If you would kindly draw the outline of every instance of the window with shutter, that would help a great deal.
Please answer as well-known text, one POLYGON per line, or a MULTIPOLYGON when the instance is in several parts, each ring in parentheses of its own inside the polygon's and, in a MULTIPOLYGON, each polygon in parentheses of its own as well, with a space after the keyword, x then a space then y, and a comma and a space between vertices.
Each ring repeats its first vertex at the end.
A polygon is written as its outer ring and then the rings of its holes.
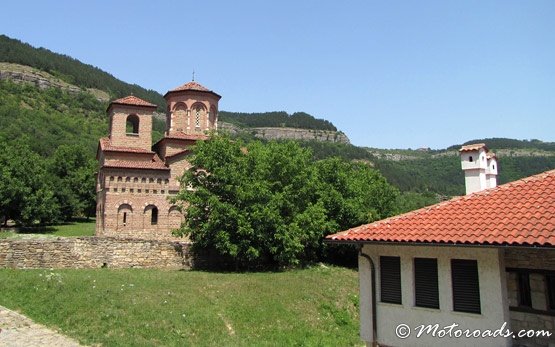
POLYGON ((481 314, 480 292, 479 287, 478 265, 476 260, 451 259, 451 264, 453 300, 453 311, 474 313, 481 314))
POLYGON ((385 256, 381 256, 380 259, 381 299, 382 302, 387 303, 402 304, 401 283, 401 276, 400 257, 385 256))
POLYGON ((433 258, 414 258, 415 295, 415 306, 433 308, 439 309, 438 273, 437 263, 437 259, 433 258))

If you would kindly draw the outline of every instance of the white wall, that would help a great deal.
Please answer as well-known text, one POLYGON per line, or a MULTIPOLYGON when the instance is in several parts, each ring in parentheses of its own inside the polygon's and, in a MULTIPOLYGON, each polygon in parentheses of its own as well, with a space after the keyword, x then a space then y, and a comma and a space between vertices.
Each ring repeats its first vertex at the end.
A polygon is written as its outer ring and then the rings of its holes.
POLYGON ((487 182, 486 177, 485 170, 465 170, 465 181, 466 195, 476 192, 481 191, 487 188, 487 182))
MULTIPOLYGON (((363 252, 372 258, 376 268, 377 332, 377 343, 390 346, 426 346, 439 345, 460 346, 509 346, 511 341, 504 338, 471 339, 425 336, 415 337, 416 326, 438 323, 442 327, 457 323, 462 330, 488 329, 494 331, 500 328, 504 322, 509 322, 504 264, 501 250, 490 248, 434 246, 436 247, 422 246, 364 245, 363 252), (476 314, 453 311, 450 259, 472 259, 478 262, 481 308, 481 314, 476 314), (437 258, 438 266, 440 309, 414 307, 414 286, 413 261, 414 257, 424 257, 437 258), (380 285, 379 256, 401 256, 402 305, 380 303, 380 285), (411 337, 402 340, 395 335, 395 328, 401 323, 408 325, 412 331, 411 337)), ((361 324, 361 338, 368 342, 372 342, 371 299, 369 265, 366 259, 359 257, 361 324)))

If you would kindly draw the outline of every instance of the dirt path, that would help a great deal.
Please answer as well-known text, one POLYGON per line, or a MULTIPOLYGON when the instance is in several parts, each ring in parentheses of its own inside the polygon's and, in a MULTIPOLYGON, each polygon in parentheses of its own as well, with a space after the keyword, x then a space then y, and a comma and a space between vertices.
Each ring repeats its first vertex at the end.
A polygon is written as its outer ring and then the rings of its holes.
POLYGON ((35 323, 30 319, 20 314, 10 310, 4 307, 0 306, 0 346, 13 347, 35 347, 42 346, 69 347, 77 347, 82 346, 76 341, 60 334, 39 324, 35 323))

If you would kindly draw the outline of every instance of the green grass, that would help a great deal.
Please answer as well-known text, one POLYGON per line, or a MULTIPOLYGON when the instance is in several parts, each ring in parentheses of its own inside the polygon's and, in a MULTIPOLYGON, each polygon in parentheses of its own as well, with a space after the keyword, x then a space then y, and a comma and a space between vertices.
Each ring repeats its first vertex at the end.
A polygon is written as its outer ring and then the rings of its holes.
POLYGON ((309 269, 280 272, 250 273, 221 273, 190 271, 173 271, 134 269, 119 270, 105 269, 83 270, 0 270, 0 305, 16 310, 45 325, 56 328, 86 344, 98 344, 108 346, 343 346, 363 345, 358 336, 358 284, 356 271, 337 267, 314 267, 309 269))
POLYGON ((44 235, 51 236, 69 237, 92 236, 95 234, 95 220, 93 219, 87 221, 83 219, 72 222, 58 225, 24 228, 20 228, 15 232, 10 231, 0 232, 0 239, 5 238, 19 238, 24 237, 21 235, 33 235, 40 236, 44 235))

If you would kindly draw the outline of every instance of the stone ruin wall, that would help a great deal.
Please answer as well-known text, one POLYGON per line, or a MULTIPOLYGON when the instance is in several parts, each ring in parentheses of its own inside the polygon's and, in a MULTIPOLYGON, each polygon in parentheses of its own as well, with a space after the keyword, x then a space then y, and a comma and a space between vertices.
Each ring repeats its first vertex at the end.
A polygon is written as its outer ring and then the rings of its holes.
MULTIPOLYGON (((555 254, 553 250, 537 249, 505 249, 505 264, 506 268, 537 269, 555 271, 555 254)), ((536 330, 540 329, 552 332, 555 327, 555 316, 546 314, 542 314, 535 312, 523 312, 512 310, 510 312, 511 329, 514 331, 525 330, 536 330)), ((530 285, 533 307, 536 309, 548 311, 547 305, 545 276, 539 273, 530 273, 530 285)), ((518 306, 518 281, 515 273, 507 273, 507 293, 510 306, 518 306)), ((522 343, 523 346, 551 346, 553 340, 538 338, 531 339, 519 339, 519 343, 526 340, 526 344, 522 343)))
POLYGON ((186 243, 152 240, 142 240, 90 237, 64 238, 53 238, 29 239, 16 240, 10 239, 0 240, 0 268, 32 269, 37 268, 51 268, 55 269, 68 268, 155 268, 178 269, 190 269, 192 265, 192 259, 190 249, 190 244, 186 243))

